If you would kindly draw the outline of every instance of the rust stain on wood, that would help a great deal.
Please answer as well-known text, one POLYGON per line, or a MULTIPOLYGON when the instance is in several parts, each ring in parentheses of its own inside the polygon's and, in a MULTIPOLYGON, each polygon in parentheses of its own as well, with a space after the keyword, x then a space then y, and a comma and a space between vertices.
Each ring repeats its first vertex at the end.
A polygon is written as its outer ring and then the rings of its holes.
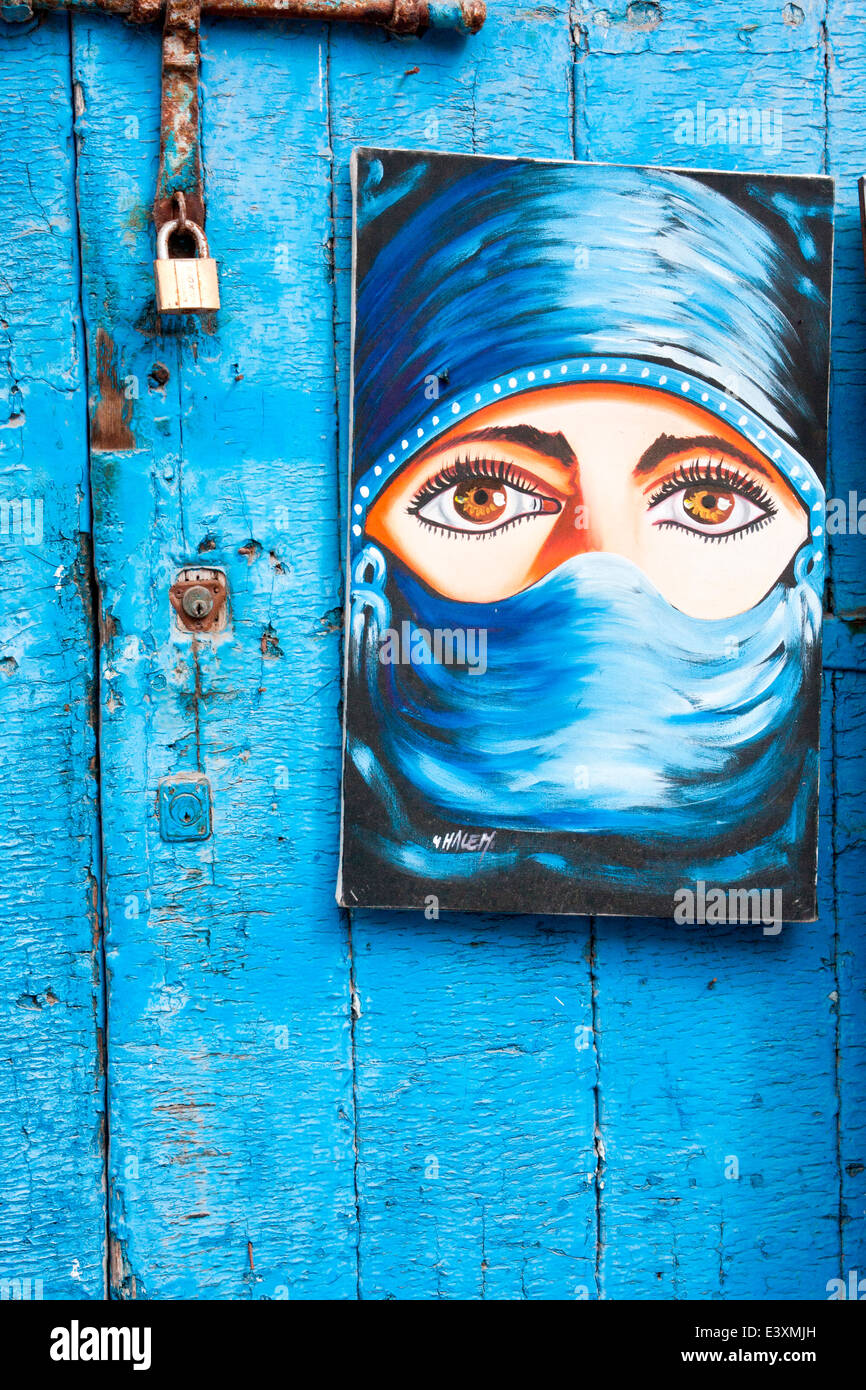
POLYGON ((132 414, 132 400, 127 398, 117 376, 117 353, 112 339, 101 327, 96 334, 96 372, 99 396, 91 423, 91 449, 101 452, 131 450, 135 448, 135 440, 130 425, 132 414))
POLYGON ((131 1267, 127 1255, 126 1244, 113 1233, 109 1233, 109 1277, 110 1287, 116 1299, 126 1301, 138 1299, 138 1284, 136 1276, 131 1267))

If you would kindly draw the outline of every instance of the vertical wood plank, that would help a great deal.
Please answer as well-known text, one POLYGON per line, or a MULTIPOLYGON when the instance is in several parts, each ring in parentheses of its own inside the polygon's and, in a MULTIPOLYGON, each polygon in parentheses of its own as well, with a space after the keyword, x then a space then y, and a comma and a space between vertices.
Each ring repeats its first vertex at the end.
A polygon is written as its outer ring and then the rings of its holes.
POLYGON ((149 218, 158 143, 158 36, 107 23, 76 21, 75 69, 83 91, 81 197, 87 242, 86 315, 91 362, 109 353, 115 377, 132 389, 127 431, 94 452, 98 574, 107 633, 102 662, 102 746, 110 1037, 112 1289, 116 1297, 353 1298, 357 1287, 349 973, 345 928, 335 905, 339 743, 338 522, 334 446, 332 305, 329 272, 330 174, 323 77, 323 29, 221 22, 204 26, 202 92, 209 238, 221 267, 222 308, 216 325, 154 319, 149 218), (220 567, 228 577, 231 625, 216 641, 194 640, 176 631, 167 593, 176 572, 189 563, 220 567), (214 832, 204 843, 164 842, 155 805, 159 780, 182 771, 203 771, 212 789, 214 832))
POLYGON ((4 951, 0 957, 0 993, 3 1015, 0 1078, 0 1298, 95 1299, 103 1297, 105 1256, 103 1018, 98 901, 100 878, 94 721, 85 383, 81 333, 68 24, 64 17, 53 17, 38 27, 0 24, 0 221, 4 230, 0 290, 0 851, 4 951))
MULTIPOLYGON (((857 1265, 863 1209, 860 900, 862 698, 856 676, 836 676, 836 734, 825 739, 821 922, 767 939, 643 923, 450 918, 357 914, 350 939, 333 903, 338 805, 339 489, 333 389, 335 323, 341 409, 347 400, 348 152, 356 142, 803 172, 822 168, 828 106, 830 172, 841 173, 832 478, 835 491, 857 486, 863 287, 851 178, 858 169, 859 20, 852 0, 759 7, 756 18, 726 4, 631 5, 622 13, 582 5, 555 9, 531 16, 498 5, 481 37, 410 39, 305 26, 206 25, 205 128, 211 239, 224 271, 219 331, 160 335, 151 311, 149 210, 158 148, 158 39, 106 23, 75 21, 86 305, 93 401, 99 574, 106 627, 101 680, 111 1009, 113 1287, 116 1296, 583 1296, 824 1297, 827 1277, 857 1265), (226 568, 233 600, 230 637, 197 650, 172 631, 166 591, 178 567, 194 559, 226 568), (677 144, 676 112, 701 100, 782 111, 782 150, 677 144), (215 837, 203 847, 164 844, 155 825, 156 783, 177 768, 204 768, 214 788, 215 837), (360 1150, 353 1154, 353 1032, 360 1150), (336 215, 336 309, 329 278, 336 215)), ((82 361, 78 357, 66 22, 51 18, 31 38, 44 106, 7 66, 13 98, 0 96, 21 132, 13 181, 13 325, 5 467, 46 498, 44 546, 5 547, 0 680, 12 824, 45 817, 44 765, 58 769, 65 800, 51 794, 58 854, 47 878, 19 833, 6 851, 16 889, 8 895, 21 949, 5 967, 14 1061, 26 1053, 28 1086, 6 1097, 0 1147, 16 1165, 1 1273, 43 1276, 20 1259, 39 1244, 59 1296, 101 1293, 99 983, 93 933, 92 731, 77 699, 87 689, 87 602, 70 537, 86 535, 82 361), (6 651, 39 682, 24 712, 6 651), (33 249, 52 270, 32 279, 33 249)), ((863 606, 860 540, 833 547, 836 609, 863 606)))
MULTIPOLYGON (((358 1002, 356 1037, 362 1296, 369 1298, 595 1298, 598 1195, 594 1092, 597 1079, 587 921, 446 914, 437 922, 416 913, 351 913, 358 1002)), ((438 34, 399 40, 380 33, 334 29, 329 64, 337 214, 338 331, 341 402, 347 401, 350 243, 349 155, 358 144, 572 158, 572 44, 567 7, 557 4, 528 14, 513 3, 496 3, 481 34, 469 40, 438 34)))
POLYGON ((861 673, 843 672, 834 675, 835 757, 833 862, 838 904, 835 947, 837 1027, 835 1041, 838 1083, 837 1141, 840 1172, 840 1256, 837 1276, 843 1280, 849 1298, 851 1270, 859 1271, 854 1284, 866 1276, 866 1041, 866 941, 863 929, 866 912, 864 829, 866 822, 866 681, 861 673))
MULTIPOLYGON (((863 148, 864 114, 866 110, 866 39, 862 9, 854 0, 829 0, 827 18, 827 145, 830 170, 837 178, 833 375, 831 390, 831 492, 845 502, 847 529, 831 539, 833 608, 849 642, 856 641, 862 627, 858 619, 866 606, 866 535, 862 534, 859 505, 863 498, 863 421, 866 408, 866 370, 863 347, 866 336, 866 290, 857 180, 866 170, 863 148)), ((837 991, 838 1156, 841 1182, 840 1201, 841 1245, 839 1275, 850 1294, 850 1271, 866 1272, 866 946, 864 942, 866 845, 866 690, 862 674, 842 670, 834 676, 835 753, 833 861, 837 902, 835 948, 837 991)))
MULTIPOLYGON (((828 707, 825 711, 820 921, 765 938, 752 928, 678 927, 666 923, 599 921, 596 934, 597 1016, 600 1037, 601 1125, 605 1151, 601 1270, 605 1298, 823 1298, 839 1257, 833 945, 835 926, 831 854, 832 734, 828 707)), ((823 4, 760 6, 746 14, 736 0, 716 4, 636 5, 615 16, 583 3, 579 61, 583 98, 576 113, 577 143, 584 157, 696 167, 818 174, 824 167, 825 48, 823 4), (699 106, 759 109, 761 138, 749 121, 749 143, 705 143, 699 136, 699 106), (683 139, 688 111, 694 115, 694 141, 683 139)))
MULTIPOLYGON (((862 9, 854 0, 830 0, 827 17, 827 145, 828 171, 836 177, 836 251, 834 273, 833 360, 831 385, 830 474, 827 494, 844 501, 846 527, 827 538, 831 564, 827 603, 843 623, 848 622, 856 633, 858 616, 866 606, 866 537, 858 530, 861 520, 857 503, 864 497, 862 426, 866 397, 866 365, 863 348, 866 313, 866 286, 857 181, 866 168, 863 152, 863 132, 866 95, 864 72, 866 49, 862 9)), ((861 524, 866 532, 866 506, 861 524)))

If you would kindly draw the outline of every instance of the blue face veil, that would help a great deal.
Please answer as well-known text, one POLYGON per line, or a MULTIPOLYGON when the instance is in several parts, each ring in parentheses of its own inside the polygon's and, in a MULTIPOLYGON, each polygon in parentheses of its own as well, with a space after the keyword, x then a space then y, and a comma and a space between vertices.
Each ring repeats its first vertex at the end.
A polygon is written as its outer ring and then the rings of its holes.
POLYGON ((823 457, 827 375, 826 310, 832 185, 829 180, 776 179, 366 151, 356 161, 357 262, 343 900, 420 905, 431 891, 445 907, 671 913, 675 889, 695 883, 782 889, 785 920, 814 916, 820 618, 824 547, 824 493, 815 465, 823 457), (750 439, 788 481, 810 518, 810 536, 772 590, 753 609, 727 620, 700 620, 673 609, 634 565, 617 555, 595 553, 572 558, 521 593, 494 604, 459 603, 436 594, 365 534, 367 510, 407 462, 455 423, 503 397, 563 382, 616 380, 691 400, 750 439), (414 637, 436 631, 485 632, 485 669, 427 659, 414 637), (402 632, 416 659, 394 664, 380 660, 385 630, 402 632))

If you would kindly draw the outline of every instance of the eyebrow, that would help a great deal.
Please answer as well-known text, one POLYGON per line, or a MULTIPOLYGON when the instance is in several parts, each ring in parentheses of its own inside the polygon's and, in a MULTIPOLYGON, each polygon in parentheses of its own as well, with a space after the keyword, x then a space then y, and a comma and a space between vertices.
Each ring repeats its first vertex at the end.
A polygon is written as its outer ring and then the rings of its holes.
POLYGON ((550 433, 528 425, 516 425, 485 428, 465 434, 452 441, 448 447, 454 447, 464 443, 475 442, 495 442, 517 444, 546 457, 568 468, 573 468, 577 461, 573 451, 562 433, 550 433))
POLYGON ((695 449, 716 449, 742 462, 772 481, 772 475, 768 469, 756 460, 754 456, 738 448, 719 436, 697 436, 686 438, 679 438, 662 434, 656 440, 644 453, 634 469, 633 476, 641 477, 651 472, 670 457, 695 449))

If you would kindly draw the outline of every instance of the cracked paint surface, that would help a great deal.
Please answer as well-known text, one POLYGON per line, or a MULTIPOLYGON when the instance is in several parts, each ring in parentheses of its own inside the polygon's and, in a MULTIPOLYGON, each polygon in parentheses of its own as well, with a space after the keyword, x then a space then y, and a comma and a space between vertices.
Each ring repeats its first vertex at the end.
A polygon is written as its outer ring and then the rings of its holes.
POLYGON ((835 538, 825 633, 820 919, 767 939, 738 930, 614 920, 473 917, 339 912, 334 901, 339 812, 341 596, 349 323, 350 151, 357 143, 756 170, 770 167, 762 147, 677 144, 677 113, 701 101, 782 112, 781 169, 839 177, 830 492, 844 497, 860 478, 866 301, 856 197, 866 37, 855 0, 800 4, 561 4, 528 11, 503 0, 478 37, 462 42, 312 25, 205 24, 202 38, 204 169, 211 251, 219 260, 223 308, 211 323, 161 325, 154 312, 148 209, 160 142, 156 38, 118 25, 54 16, 3 49, 0 108, 22 131, 11 190, 12 272, 0 279, 0 445, 10 496, 45 494, 45 547, 4 547, 0 632, 6 924, 12 946, 2 962, 8 1029, 0 1149, 11 1174, 0 1264, 64 1293, 101 1297, 104 1264, 113 1297, 326 1298, 826 1298, 826 1282, 864 1264, 866 1082, 862 1063, 866 676, 863 538, 835 538), (167 595, 175 575, 199 556, 228 576, 231 627, 209 639, 177 632, 167 595), (203 843, 163 842, 155 813, 159 780, 182 771, 203 771, 212 786, 214 835, 203 843), (99 883, 103 884, 108 1020, 103 1019, 99 883), (97 591, 101 640, 97 680, 88 604, 97 591), (89 480, 84 443, 88 397, 97 413, 89 480), (28 832, 35 820, 55 842, 47 880, 48 846, 28 832), (94 547, 81 543, 92 486, 94 547), (100 773, 104 864, 94 817, 100 773), (79 304, 75 177, 83 268, 79 304), (103 1054, 111 1109, 103 1124, 103 1054))

